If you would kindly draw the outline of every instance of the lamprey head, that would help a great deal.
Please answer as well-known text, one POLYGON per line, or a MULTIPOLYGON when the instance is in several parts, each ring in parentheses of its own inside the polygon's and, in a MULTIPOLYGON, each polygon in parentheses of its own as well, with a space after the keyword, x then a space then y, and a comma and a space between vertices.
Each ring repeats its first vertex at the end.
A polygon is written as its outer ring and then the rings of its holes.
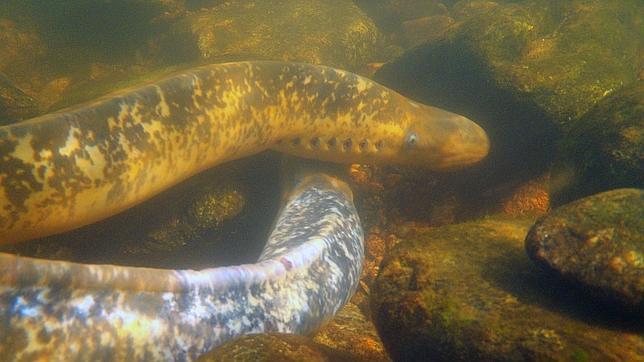
POLYGON ((448 170, 461 168, 475 163, 481 160, 489 153, 489 140, 484 130, 471 120, 463 116, 441 109, 409 101, 411 107, 407 112, 410 120, 403 139, 400 152, 410 163, 424 166, 436 170, 448 170))

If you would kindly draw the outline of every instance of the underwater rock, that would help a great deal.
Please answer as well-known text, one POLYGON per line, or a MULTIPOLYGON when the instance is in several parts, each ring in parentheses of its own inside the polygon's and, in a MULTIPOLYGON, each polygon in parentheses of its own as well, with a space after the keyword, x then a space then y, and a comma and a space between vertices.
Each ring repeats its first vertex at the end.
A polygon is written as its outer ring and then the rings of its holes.
POLYGON ((124 252, 130 256, 143 255, 158 252, 168 253, 186 246, 197 241, 206 239, 207 235, 221 231, 221 226, 224 221, 233 219, 241 213, 245 204, 245 194, 238 188, 239 183, 232 180, 220 179, 215 182, 198 177, 202 181, 190 188, 191 195, 183 195, 188 200, 179 200, 178 204, 173 207, 180 209, 166 221, 149 231, 143 241, 125 245, 124 252))
POLYGON ((0 125, 6 125, 14 122, 32 117, 39 113, 39 108, 36 100, 26 94, 14 86, 10 81, 0 74, 0 125))
POLYGON ((197 361, 201 362, 230 361, 249 362, 262 361, 266 362, 279 361, 289 362, 310 361, 327 361, 331 360, 330 352, 324 347, 314 342, 309 338, 300 335, 271 333, 272 334, 259 334, 243 336, 226 343, 201 356, 197 361))
POLYGON ((450 15, 456 20, 444 39, 424 44, 411 50, 395 61, 382 67, 375 75, 376 80, 418 100, 466 115, 481 125, 489 135, 492 148, 489 156, 480 166, 489 169, 486 175, 478 178, 490 182, 509 175, 516 178, 530 179, 541 174, 547 169, 555 154, 555 145, 563 130, 574 127, 578 119, 603 97, 636 80, 640 69, 639 49, 642 36, 642 27, 638 25, 639 1, 630 0, 555 2, 543 0, 530 0, 503 4, 476 1, 477 7, 454 6, 450 15))
POLYGON ((462 0, 456 2, 450 10, 453 15, 461 19, 482 14, 494 9, 501 5, 496 1, 480 0, 462 1, 462 0))
POLYGON ((550 195, 548 185, 550 177, 549 172, 537 178, 529 181, 517 186, 513 185, 510 186, 513 192, 502 200, 502 209, 505 214, 515 216, 529 214, 542 214, 547 212, 550 207, 550 195))
POLYGON ((345 361, 383 362, 390 361, 372 322, 368 320, 358 307, 354 304, 350 302, 342 308, 332 321, 324 327, 313 337, 313 341, 325 346, 334 351, 337 355, 341 355, 345 361))
POLYGON ((156 53, 155 43, 150 39, 166 29, 184 13, 183 0, 64 0, 53 2, 8 0, 0 3, 0 70, 19 88, 37 100, 43 110, 56 110, 71 104, 96 98, 111 90, 129 85, 128 80, 147 75, 168 66, 156 53))
POLYGON ((412 47, 426 42, 430 42, 438 40, 444 37, 450 26, 454 23, 454 19, 452 17, 444 15, 436 15, 405 21, 402 25, 402 33, 407 47, 412 47))
POLYGON ((640 316, 644 316, 644 189, 619 189, 590 196, 560 207, 538 220, 531 229, 525 241, 525 246, 529 256, 536 264, 602 296, 618 301, 637 312, 640 316))
POLYGON ((36 90, 41 84, 42 73, 47 68, 47 64, 42 64, 41 61, 47 50, 47 47, 37 32, 24 21, 14 20, 7 18, 8 12, 2 10, 4 4, 0 3, 0 36, 0 70, 13 86, 20 89, 31 96, 34 96, 36 90))
POLYGON ((393 0, 376 1, 370 0, 355 0, 354 2, 370 16, 373 18, 377 25, 386 32, 395 31, 399 29, 405 21, 426 17, 438 15, 445 15, 448 9, 444 3, 450 1, 430 0, 405 0, 407 1, 393 0))
POLYGON ((436 228, 422 229, 403 240, 384 260, 378 277, 371 291, 374 322, 389 354, 395 360, 434 360, 441 361, 464 360, 575 360, 597 361, 610 360, 637 360, 644 346, 644 338, 639 332, 639 322, 611 311, 602 310, 601 306, 581 297, 578 290, 549 276, 531 262, 524 251, 523 242, 534 217, 511 218, 506 216, 492 216, 473 222, 436 228))
POLYGON ((563 139, 559 158, 553 170, 553 176, 558 180, 551 185, 554 202, 561 204, 602 191, 626 187, 644 188, 644 81, 639 81, 631 86, 620 90, 605 98, 579 120, 563 139))
POLYGON ((204 8, 189 15, 175 25, 169 33, 162 36, 167 39, 159 41, 166 54, 210 61, 228 57, 299 61, 334 66, 347 69, 356 69, 369 62, 374 55, 379 35, 374 23, 356 6, 349 0, 322 1, 316 0, 292 1, 281 0, 277 1, 227 1, 210 8, 204 8), (178 55, 173 44, 189 44, 190 48, 178 55))

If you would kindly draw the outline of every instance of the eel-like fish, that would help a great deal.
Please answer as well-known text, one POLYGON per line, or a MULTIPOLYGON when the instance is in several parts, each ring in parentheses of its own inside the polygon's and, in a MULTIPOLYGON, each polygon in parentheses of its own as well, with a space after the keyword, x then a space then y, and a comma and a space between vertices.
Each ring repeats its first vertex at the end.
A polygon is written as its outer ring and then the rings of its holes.
POLYGON ((488 142, 485 132, 476 124, 463 116, 416 103, 385 87, 355 74, 323 66, 274 62, 247 62, 206 66, 178 74, 156 83, 111 95, 87 104, 0 128, 0 243, 11 243, 66 231, 106 218, 141 202, 196 173, 221 163, 271 148, 299 156, 336 162, 417 164, 436 169, 459 167, 478 161, 488 153, 488 142))
MULTIPOLYGON (((476 162, 488 153, 488 140, 483 130, 465 117, 417 103, 364 77, 328 67, 281 62, 247 62, 206 66, 177 74, 156 83, 104 97, 94 102, 0 128, 0 243, 11 243, 73 229, 107 217, 128 208, 206 168, 267 149, 274 149, 299 156, 339 162, 415 164, 438 170, 460 167, 476 162)), ((47 261, 0 254, 0 356, 77 358, 84 359, 190 359, 235 335, 271 331, 307 333, 332 316, 356 288, 362 260, 362 232, 347 186, 322 176, 306 177, 284 206, 261 259, 256 264, 196 271, 178 271, 47 261)))
POLYGON ((0 360, 76 360, 87 361, 190 360, 233 337, 251 333, 272 332, 309 334, 330 318, 350 299, 358 284, 363 260, 363 233, 348 185, 334 178, 318 173, 304 176, 288 195, 267 243, 257 263, 196 271, 188 270, 166 270, 105 265, 93 265, 36 259, 0 253, 0 360))

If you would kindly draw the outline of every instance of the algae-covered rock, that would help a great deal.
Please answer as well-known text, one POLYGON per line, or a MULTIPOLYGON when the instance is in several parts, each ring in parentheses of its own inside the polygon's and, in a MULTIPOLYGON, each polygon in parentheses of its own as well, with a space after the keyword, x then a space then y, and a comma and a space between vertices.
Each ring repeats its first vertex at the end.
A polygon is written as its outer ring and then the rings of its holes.
POLYGON ((210 8, 204 8, 191 14, 177 24, 169 34, 164 35, 168 41, 167 51, 172 55, 178 55, 172 44, 188 44, 188 48, 182 55, 192 59, 195 52, 204 60, 230 57, 298 61, 328 65, 351 69, 356 69, 366 63, 374 56, 378 38, 378 32, 373 22, 356 6, 349 0, 322 1, 316 0, 290 1, 281 0, 277 1, 227 1, 210 8))
POLYGON ((233 219, 241 213, 245 204, 245 196, 236 183, 229 179, 221 179, 216 182, 200 182, 190 188, 190 195, 184 195, 185 200, 178 200, 177 205, 173 205, 176 211, 169 219, 149 231, 143 241, 126 245, 124 251, 130 255, 144 255, 156 252, 169 253, 199 240, 203 240, 209 233, 220 231, 222 222, 233 219))
POLYGON ((530 257, 540 266, 561 276, 612 299, 621 302, 644 317, 644 191, 636 189, 618 189, 584 198, 556 209, 540 219, 531 229, 526 239, 526 249, 530 257))
POLYGON ((432 0, 381 0, 377 1, 369 0, 355 0, 354 2, 373 18, 379 26, 386 31, 393 31, 400 27, 402 23, 409 20, 438 15, 444 15, 447 11, 447 6, 443 4, 450 1, 432 0))
POLYGON ((525 97, 529 97, 558 124, 567 126, 582 115, 604 96, 637 79, 640 67, 639 51, 644 33, 641 26, 642 2, 628 0, 555 2, 544 0, 534 0, 500 6, 466 20, 455 32, 452 41, 470 50, 492 69, 497 86, 509 88, 525 97))
POLYGON ((443 38, 447 33, 449 29, 453 24, 455 20, 451 17, 446 15, 434 15, 406 21, 402 23, 402 33, 404 42, 408 46, 416 46, 426 42, 436 41, 443 38))
POLYGON ((644 187, 644 81, 638 81, 606 98, 579 120, 563 139, 558 164, 553 171, 559 181, 551 186, 555 201, 559 204, 599 192, 622 187, 644 187))
POLYGON ((277 361, 292 362, 307 361, 318 362, 334 360, 330 356, 330 352, 322 346, 314 342, 309 338, 297 335, 272 333, 270 334, 260 334, 243 336, 226 343, 203 355, 197 360, 201 362, 229 361, 250 362, 260 361, 267 362, 277 361))
POLYGON ((592 361, 615 360, 638 360, 644 347, 644 337, 637 333, 638 323, 581 297, 578 291, 544 273, 532 263, 525 253, 523 245, 524 237, 533 221, 532 217, 512 218, 497 216, 473 222, 420 231, 402 242, 383 262, 380 274, 372 290, 372 304, 374 321, 385 346, 394 360, 585 360, 592 361))

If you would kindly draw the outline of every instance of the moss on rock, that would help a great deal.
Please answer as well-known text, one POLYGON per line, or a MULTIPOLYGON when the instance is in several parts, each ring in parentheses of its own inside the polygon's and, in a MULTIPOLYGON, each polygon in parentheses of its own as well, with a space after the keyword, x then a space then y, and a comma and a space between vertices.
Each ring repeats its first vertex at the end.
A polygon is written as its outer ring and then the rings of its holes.
POLYGON ((531 263, 523 248, 524 237, 533 220, 533 217, 513 218, 497 216, 473 222, 420 231, 408 240, 403 241, 383 262, 380 274, 372 290, 372 304, 374 321, 385 346, 394 360, 563 360, 584 356, 589 360, 635 360, 644 345, 644 338, 636 333, 637 323, 624 317, 604 311, 595 303, 582 299, 577 291, 551 278, 531 263))

